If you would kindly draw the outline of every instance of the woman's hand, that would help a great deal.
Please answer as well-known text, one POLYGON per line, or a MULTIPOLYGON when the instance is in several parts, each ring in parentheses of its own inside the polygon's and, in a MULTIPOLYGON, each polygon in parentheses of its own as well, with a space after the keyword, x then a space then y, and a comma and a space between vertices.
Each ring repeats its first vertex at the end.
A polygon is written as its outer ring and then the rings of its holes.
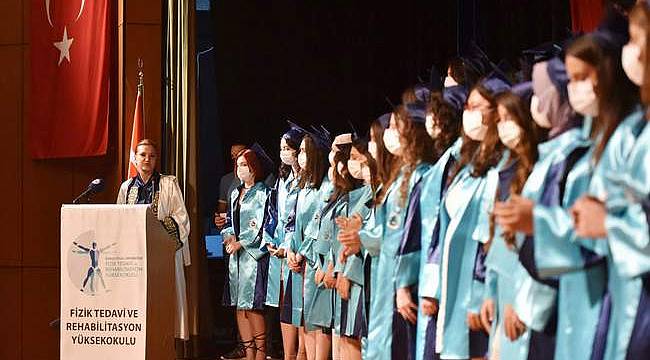
POLYGON ((424 297, 422 298, 421 299, 421 309, 424 315, 431 316, 433 316, 437 314, 438 310, 438 300, 434 298, 424 297))
POLYGON ((494 214, 496 223, 506 232, 521 232, 527 235, 532 235, 534 230, 533 213, 534 202, 532 200, 516 195, 512 195, 510 199, 506 202, 496 202, 494 208, 494 214))
POLYGON ((239 241, 230 241, 226 246, 226 251, 228 254, 232 254, 236 252, 243 247, 239 241))
POLYGON ((267 248, 271 256, 273 256, 279 258, 284 258, 285 256, 285 249, 283 248, 277 248, 272 244, 266 244, 267 248))
POLYGON ((334 267, 332 263, 328 263, 327 271, 326 271, 324 275, 323 280, 325 287, 330 289, 335 288, 336 284, 336 279, 334 276, 334 267))
POLYGON ((301 273, 302 271, 301 263, 298 259, 296 254, 290 250, 288 250, 287 255, 287 265, 289 266, 290 270, 296 273, 301 273))
POLYGON ((571 213, 574 219, 574 225, 576 234, 580 237, 587 238, 603 238, 607 237, 607 230, 605 226, 605 221, 607 214, 606 206, 599 200, 593 197, 585 196, 576 201, 571 209, 571 213))
POLYGON ((325 276, 325 272, 324 272, 319 268, 317 268, 315 272, 314 279, 316 285, 320 285, 323 280, 325 276))
POLYGON ((342 299, 347 300, 349 300, 349 295, 350 283, 349 279, 342 274, 338 274, 337 278, 336 279, 336 289, 342 299))
POLYGON ((469 329, 473 331, 481 331, 483 330, 483 326, 482 326, 479 314, 471 312, 467 312, 467 321, 469 329))
POLYGON ((417 320, 417 304, 414 303, 411 296, 411 292, 409 288, 399 288, 396 293, 396 304, 397 310, 403 318, 412 324, 415 324, 417 320))
POLYGON ((494 320, 495 305, 493 299, 486 299, 483 303, 481 307, 480 314, 480 320, 484 330, 489 334, 491 330, 492 324, 494 320))
POLYGON ((214 220, 215 226, 219 229, 223 228, 226 224, 227 220, 225 214, 217 213, 215 213, 214 216, 214 220))
POLYGON ((504 328, 506 336, 512 341, 514 341, 520 337, 527 329, 525 324, 521 321, 516 313, 510 304, 504 306, 504 328))

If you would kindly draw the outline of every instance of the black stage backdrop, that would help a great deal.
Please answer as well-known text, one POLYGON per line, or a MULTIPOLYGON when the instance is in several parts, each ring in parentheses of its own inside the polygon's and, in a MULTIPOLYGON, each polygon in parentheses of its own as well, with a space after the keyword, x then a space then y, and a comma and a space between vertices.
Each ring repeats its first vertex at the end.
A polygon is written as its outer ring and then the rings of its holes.
MULTIPOLYGON (((391 109, 386 97, 396 104, 403 89, 429 77, 429 68, 433 63, 442 71, 447 59, 464 51, 473 40, 496 62, 505 59, 513 65, 521 51, 547 41, 559 41, 568 35, 570 20, 568 0, 506 0, 412 1, 224 1, 212 0, 210 12, 197 11, 197 51, 208 51, 199 56, 199 86, 201 209, 208 223, 216 202, 219 175, 231 170, 227 147, 234 142, 260 142, 274 159, 278 158, 279 139, 286 127, 286 119, 304 125, 323 124, 335 134, 349 130, 349 122, 364 136, 370 121, 391 109)), ((217 310, 216 326, 232 326, 231 316, 217 310)), ((219 280, 211 289, 216 308, 222 290, 219 280)), ((212 274, 213 280, 226 274, 212 274)))

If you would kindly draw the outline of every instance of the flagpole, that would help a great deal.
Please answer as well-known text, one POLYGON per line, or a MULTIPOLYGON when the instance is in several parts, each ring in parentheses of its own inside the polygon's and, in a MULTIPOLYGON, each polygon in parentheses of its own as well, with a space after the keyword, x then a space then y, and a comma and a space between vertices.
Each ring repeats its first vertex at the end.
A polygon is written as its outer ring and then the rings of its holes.
POLYGON ((142 121, 143 125, 143 134, 146 134, 146 119, 144 107, 144 73, 143 71, 144 67, 144 63, 142 59, 143 58, 138 58, 138 82, 137 89, 138 95, 140 95, 142 99, 142 111, 143 117, 142 121))

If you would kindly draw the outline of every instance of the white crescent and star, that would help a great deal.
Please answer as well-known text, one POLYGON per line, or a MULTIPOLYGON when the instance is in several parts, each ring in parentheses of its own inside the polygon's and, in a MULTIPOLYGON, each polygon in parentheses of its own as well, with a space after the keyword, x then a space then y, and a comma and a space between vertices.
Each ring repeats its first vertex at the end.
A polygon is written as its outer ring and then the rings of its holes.
POLYGON ((67 27, 64 27, 63 39, 59 42, 55 42, 54 45, 60 52, 58 63, 59 66, 65 57, 69 63, 70 61, 70 47, 72 44, 74 40, 74 38, 68 38, 67 31, 67 27))
MULTIPOLYGON (((68 38, 67 30, 67 26, 64 26, 64 31, 62 40, 59 42, 54 42, 53 44, 60 52, 58 63, 59 67, 62 62, 65 58, 70 64, 70 48, 75 38, 68 38)), ((44 0, 45 4, 45 8, 49 25, 53 28, 54 26, 51 19, 50 10, 50 0, 44 0)), ((79 11, 75 19, 75 23, 81 17, 85 7, 86 0, 81 0, 81 3, 79 11)))

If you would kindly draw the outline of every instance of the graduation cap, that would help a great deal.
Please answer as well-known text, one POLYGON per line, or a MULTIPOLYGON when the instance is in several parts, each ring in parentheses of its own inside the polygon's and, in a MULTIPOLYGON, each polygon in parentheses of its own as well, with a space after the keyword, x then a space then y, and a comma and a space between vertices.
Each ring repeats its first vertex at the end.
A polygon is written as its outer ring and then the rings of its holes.
POLYGON ((273 172, 274 167, 274 163, 260 144, 256 142, 249 148, 255 153, 258 160, 261 166, 265 172, 265 174, 269 174, 273 172))
POLYGON ((307 135, 309 135, 313 140, 316 146, 320 149, 325 150, 329 150, 331 147, 331 135, 329 131, 321 125, 317 127, 311 125, 311 131, 307 131, 307 135))
POLYGON ((384 129, 386 129, 388 128, 390 124, 390 120, 392 113, 388 113, 381 115, 377 120, 381 125, 384 129))
POLYGON ((509 90, 511 88, 510 84, 500 77, 493 74, 481 81, 481 85, 484 87, 494 96, 509 90))
POLYGON ((291 121, 287 120, 287 124, 289 125, 289 130, 287 130, 283 136, 283 138, 285 138, 295 143, 300 144, 301 141, 304 136, 307 132, 305 129, 291 121))
POLYGON ((567 86, 569 82, 568 74, 566 73, 566 69, 564 64, 561 59, 557 58, 553 58, 547 62, 547 69, 548 75, 551 81, 558 91, 563 99, 568 99, 568 91, 567 86))
POLYGON ((410 103, 405 105, 405 109, 407 113, 410 120, 414 122, 424 124, 426 121, 426 103, 422 101, 415 101, 417 102, 410 103))
POLYGON ((416 85, 415 85, 413 90, 418 103, 419 102, 426 102, 430 101, 431 95, 431 91, 428 87, 421 83, 416 85))
POLYGON ((467 88, 461 85, 456 86, 448 87, 444 89, 442 93, 445 101, 453 107, 456 111, 460 113, 463 109, 468 96, 467 88))
POLYGON ((530 65, 543 61, 547 61, 555 57, 560 56, 563 50, 562 47, 553 42, 546 42, 532 48, 528 49, 522 51, 522 55, 530 65))
POLYGON ((525 103, 530 104, 531 96, 532 98, 533 92, 532 81, 526 81, 528 82, 524 82, 514 85, 511 89, 512 93, 516 95, 522 99, 525 103))
POLYGON ((343 133, 345 134, 340 134, 335 137, 332 143, 332 149, 338 151, 340 150, 339 146, 352 144, 353 140, 353 134, 351 133, 343 133))

